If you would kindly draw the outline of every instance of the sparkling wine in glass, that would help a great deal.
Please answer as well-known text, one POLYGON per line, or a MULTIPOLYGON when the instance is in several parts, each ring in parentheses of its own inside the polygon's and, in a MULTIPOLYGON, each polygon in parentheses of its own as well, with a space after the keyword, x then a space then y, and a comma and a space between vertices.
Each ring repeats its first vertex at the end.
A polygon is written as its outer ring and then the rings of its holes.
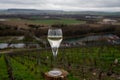
POLYGON ((52 28, 54 29, 49 29, 48 32, 48 40, 52 49, 52 51, 54 58, 54 69, 51 71, 49 71, 49 74, 53 76, 58 76, 62 74, 63 73, 59 70, 55 68, 56 63, 55 63, 58 51, 58 49, 60 45, 60 43, 61 43, 63 38, 62 34, 62 30, 60 29, 54 28, 56 29, 52 28))

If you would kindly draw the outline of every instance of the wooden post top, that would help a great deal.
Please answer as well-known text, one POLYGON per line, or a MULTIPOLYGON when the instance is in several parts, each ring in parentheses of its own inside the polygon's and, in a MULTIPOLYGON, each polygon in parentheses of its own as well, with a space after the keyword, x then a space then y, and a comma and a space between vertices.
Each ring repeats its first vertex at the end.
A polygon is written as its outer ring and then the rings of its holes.
POLYGON ((45 75, 45 80, 67 80, 67 78, 68 72, 62 69, 58 69, 63 73, 61 75, 57 76, 52 76, 48 74, 50 73, 46 72, 45 75))

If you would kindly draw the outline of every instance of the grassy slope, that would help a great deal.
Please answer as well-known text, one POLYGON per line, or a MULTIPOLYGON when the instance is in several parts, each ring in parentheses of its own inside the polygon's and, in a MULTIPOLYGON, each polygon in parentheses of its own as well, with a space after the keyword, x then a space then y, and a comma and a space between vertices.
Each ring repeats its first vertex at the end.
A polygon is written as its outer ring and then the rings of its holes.
MULTIPOLYGON (((116 80, 117 77, 116 76, 114 77, 109 76, 106 74, 110 72, 110 71, 114 72, 111 74, 115 75, 120 74, 120 46, 103 46, 99 47, 86 47, 76 48, 64 49, 60 49, 58 54, 57 61, 57 67, 62 68, 68 71, 69 73, 69 77, 68 75, 69 80, 76 80, 83 79, 90 80, 94 80, 98 79, 100 72, 102 71, 103 73, 101 78, 103 79, 101 80, 116 80), (114 60, 117 59, 118 59, 118 61, 117 65, 114 65, 114 60)), ((51 62, 53 61, 52 56, 53 58, 51 50, 40 50, 42 51, 37 51, 25 52, 23 51, 19 53, 21 54, 17 53, 16 55, 11 54, 12 62, 16 67, 17 69, 17 65, 20 65, 22 70, 26 72, 26 70, 32 74, 37 78, 38 78, 37 75, 40 75, 40 72, 45 72, 51 69, 52 69, 52 64, 51 62), (27 69, 22 69, 22 67, 27 69), (29 68, 26 68, 27 67, 29 68)), ((18 73, 17 76, 22 75, 18 73)), ((17 71, 13 72, 16 73, 16 72, 17 71)), ((42 76, 41 79, 43 79, 42 76)), ((24 76, 23 74, 22 76, 24 76)))

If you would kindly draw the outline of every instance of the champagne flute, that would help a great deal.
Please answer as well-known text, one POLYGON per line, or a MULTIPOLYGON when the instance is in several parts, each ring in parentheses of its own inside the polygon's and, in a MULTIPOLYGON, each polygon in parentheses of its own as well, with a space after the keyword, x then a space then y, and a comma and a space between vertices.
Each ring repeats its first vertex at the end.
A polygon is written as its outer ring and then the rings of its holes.
POLYGON ((49 74, 53 76, 58 76, 62 74, 62 72, 60 70, 56 69, 55 70, 56 61, 55 63, 57 55, 59 46, 60 46, 60 42, 61 43, 63 38, 62 35, 62 30, 57 28, 52 28, 48 30, 48 37, 47 37, 49 42, 52 49, 52 51, 54 58, 54 69, 51 71, 49 71, 49 74))

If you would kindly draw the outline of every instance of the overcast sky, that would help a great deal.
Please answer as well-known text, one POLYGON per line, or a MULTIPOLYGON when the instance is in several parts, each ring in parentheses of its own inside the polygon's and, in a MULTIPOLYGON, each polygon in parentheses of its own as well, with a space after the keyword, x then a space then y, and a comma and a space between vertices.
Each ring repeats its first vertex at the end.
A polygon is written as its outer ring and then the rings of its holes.
POLYGON ((60 10, 75 11, 120 11, 120 0, 0 0, 0 9, 16 8, 29 9, 40 9, 45 10, 43 9, 48 10, 60 10))

